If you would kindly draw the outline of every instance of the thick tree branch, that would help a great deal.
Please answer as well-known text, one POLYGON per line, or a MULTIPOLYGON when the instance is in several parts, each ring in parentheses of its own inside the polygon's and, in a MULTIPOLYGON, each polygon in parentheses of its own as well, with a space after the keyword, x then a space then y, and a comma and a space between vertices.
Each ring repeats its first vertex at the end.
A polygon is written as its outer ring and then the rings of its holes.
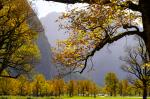
POLYGON ((104 39, 97 45, 95 49, 94 49, 88 54, 84 60, 85 60, 85 62, 84 66, 80 72, 81 73, 84 71, 87 65, 87 61, 90 57, 94 56, 95 52, 100 50, 102 48, 107 44, 110 44, 120 39, 125 36, 134 35, 139 35, 140 36, 144 33, 137 31, 139 30, 135 31, 129 31, 122 33, 118 34, 117 36, 111 37, 109 36, 104 39))
POLYGON ((128 1, 127 4, 128 4, 128 8, 134 11, 141 11, 140 6, 135 4, 131 1, 128 1))
POLYGON ((110 0, 98 0, 100 1, 94 0, 44 0, 47 1, 51 1, 63 3, 72 4, 78 3, 82 3, 95 4, 93 3, 97 4, 96 3, 106 4, 111 3, 110 0))
POLYGON ((3 6, 1 2, 0 3, 0 11, 3 7, 3 6))
POLYGON ((135 34, 140 36, 142 33, 143 32, 135 31, 126 31, 128 32, 120 33, 119 35, 109 38, 111 37, 106 37, 101 43, 100 41, 99 45, 91 52, 92 53, 87 56, 93 56, 96 51, 98 51, 103 47, 105 47, 103 46, 107 44, 107 43, 111 44, 109 43, 113 43, 113 42, 118 40, 125 36, 131 35, 135 35, 135 34))
POLYGON ((57 2, 70 4, 79 3, 88 3, 90 1, 88 0, 44 0, 47 1, 52 1, 57 2))

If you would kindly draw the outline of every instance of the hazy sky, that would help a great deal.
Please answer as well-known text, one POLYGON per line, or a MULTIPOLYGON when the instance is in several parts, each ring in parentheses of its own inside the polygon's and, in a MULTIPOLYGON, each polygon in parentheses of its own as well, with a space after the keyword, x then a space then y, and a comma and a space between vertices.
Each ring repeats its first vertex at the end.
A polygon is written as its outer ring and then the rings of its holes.
POLYGON ((66 5, 61 3, 49 2, 41 0, 36 1, 34 4, 34 8, 35 6, 38 13, 38 17, 40 18, 45 17, 48 13, 53 12, 61 12, 65 11, 67 6, 66 5))
MULTIPOLYGON (((88 4, 79 4, 69 5, 61 3, 51 2, 51 1, 49 2, 41 0, 36 0, 38 1, 33 2, 33 7, 37 13, 37 14, 40 20, 41 19, 42 19, 48 15, 48 14, 53 13, 58 13, 60 14, 67 11, 77 7, 81 7, 80 8, 85 6, 86 5, 88 4)), ((53 18, 53 16, 48 16, 50 17, 46 19, 50 21, 46 21, 51 23, 53 23, 48 26, 42 23, 45 29, 46 34, 45 34, 48 38, 48 40, 51 44, 51 46, 55 46, 56 41, 61 39, 65 39, 64 38, 68 36, 66 35, 61 31, 61 34, 59 30, 58 32, 59 26, 58 28, 58 23, 55 22, 58 17, 58 14, 56 19, 56 17, 53 18), (51 27, 55 27, 51 30, 47 28, 50 28, 51 27)))
POLYGON ((53 2, 49 1, 49 2, 41 0, 39 0, 34 2, 33 2, 35 7, 37 8, 39 18, 41 18, 47 15, 48 13, 53 12, 64 12, 68 10, 72 10, 71 9, 76 7, 80 7, 80 8, 88 4, 81 4, 77 3, 79 4, 68 5, 66 4, 53 2))

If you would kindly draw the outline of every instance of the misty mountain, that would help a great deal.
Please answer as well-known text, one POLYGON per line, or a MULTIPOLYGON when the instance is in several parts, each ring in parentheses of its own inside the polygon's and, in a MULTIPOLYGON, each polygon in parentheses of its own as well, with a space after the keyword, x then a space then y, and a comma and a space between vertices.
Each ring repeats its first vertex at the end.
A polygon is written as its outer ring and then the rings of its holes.
MULTIPOLYGON (((52 61, 52 57, 51 46, 49 42, 47 37, 52 36, 50 35, 46 37, 45 32, 45 28, 43 28, 43 26, 37 16, 36 15, 29 20, 28 21, 29 25, 30 23, 31 28, 35 30, 36 32, 37 30, 38 36, 37 44, 38 46, 40 51, 41 57, 39 61, 36 65, 35 68, 35 72, 38 73, 42 74, 44 75, 46 79, 52 79, 58 75, 58 71, 55 64, 52 61)), ((67 81, 71 79, 85 79, 85 77, 84 77, 79 74, 73 74, 69 75, 64 76, 64 79, 67 81)), ((56 26, 52 27, 53 28, 56 26)))
MULTIPOLYGON (((130 36, 130 37, 127 36, 113 43, 114 44, 104 46, 104 48, 97 52, 96 53, 92 59, 94 64, 93 69, 92 71, 88 72, 87 71, 91 68, 91 64, 92 65, 90 61, 88 62, 88 66, 82 75, 86 78, 91 79, 101 85, 104 83, 104 77, 106 73, 111 71, 116 73, 119 79, 123 79, 126 78, 127 73, 126 73, 120 69, 121 65, 123 64, 121 60, 119 60, 119 57, 125 55, 125 48, 128 46, 134 46, 136 43, 135 39, 134 41, 134 36, 130 36)), ((65 31, 60 31, 58 30, 59 26, 59 24, 54 21, 62 14, 57 12, 56 12, 52 12, 46 15, 46 16, 41 18, 40 20, 44 28, 45 32, 45 34, 48 40, 47 43, 49 43, 54 46, 55 46, 55 44, 56 40, 61 39, 65 39, 67 36, 68 35, 63 32, 65 31)))
POLYGON ((44 33, 45 32, 41 32, 39 35, 37 44, 38 44, 40 51, 41 55, 41 59, 39 63, 37 64, 36 69, 40 73, 44 74, 47 79, 53 78, 56 74, 56 70, 57 71, 55 66, 52 62, 52 56, 50 48, 51 49, 50 43, 49 45, 47 38, 44 33))
POLYGON ((40 60, 39 61, 36 65, 35 68, 35 72, 43 74, 46 78, 47 79, 51 79, 55 76, 57 71, 55 66, 52 62, 52 56, 50 48, 51 49, 50 43, 48 41, 46 35, 45 37, 45 32, 43 27, 39 19, 36 14, 32 17, 32 18, 28 20, 28 22, 32 29, 34 29, 38 34, 37 44, 39 48, 41 56, 40 60))

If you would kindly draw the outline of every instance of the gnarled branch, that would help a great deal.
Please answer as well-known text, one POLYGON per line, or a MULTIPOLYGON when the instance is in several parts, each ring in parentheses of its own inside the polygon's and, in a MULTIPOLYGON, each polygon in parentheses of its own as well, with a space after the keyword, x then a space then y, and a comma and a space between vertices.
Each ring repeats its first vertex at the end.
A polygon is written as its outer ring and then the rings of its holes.
POLYGON ((87 65, 87 62, 88 58, 92 57, 92 55, 93 57, 96 52, 97 51, 98 51, 102 48, 107 44, 108 44, 112 43, 120 39, 125 36, 132 35, 137 35, 141 37, 141 34, 142 36, 143 32, 141 32, 137 30, 138 31, 129 31, 122 33, 118 34, 117 36, 111 37, 109 36, 102 40, 96 47, 96 48, 91 51, 92 52, 88 54, 84 60, 85 60, 85 64, 81 71, 79 72, 82 73, 84 71, 87 65))
POLYGON ((63 3, 72 4, 79 3, 83 3, 94 4, 98 3, 105 4, 111 3, 111 1, 109 0, 98 0, 100 1, 92 0, 44 0, 47 1, 51 1, 63 3))
POLYGON ((70 4, 81 3, 88 3, 90 1, 88 0, 44 0, 47 1, 52 1, 57 2, 70 4))

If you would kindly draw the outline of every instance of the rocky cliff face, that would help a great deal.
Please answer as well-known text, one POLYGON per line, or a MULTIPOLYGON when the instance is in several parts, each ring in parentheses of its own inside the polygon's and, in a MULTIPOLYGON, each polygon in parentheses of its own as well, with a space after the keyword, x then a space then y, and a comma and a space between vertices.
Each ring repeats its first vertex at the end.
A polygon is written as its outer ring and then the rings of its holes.
POLYGON ((52 56, 50 48, 51 49, 50 43, 48 41, 46 35, 45 37, 45 32, 43 27, 39 19, 35 13, 34 16, 28 20, 28 22, 30 25, 38 34, 37 44, 39 48, 41 56, 40 60, 35 67, 35 71, 39 73, 44 74, 44 75, 46 78, 47 79, 52 79, 56 73, 56 71, 57 73, 56 68, 52 62, 52 56))
POLYGON ((52 62, 52 55, 50 50, 51 48, 49 43, 44 33, 45 32, 40 32, 39 35, 37 43, 39 47, 41 54, 41 58, 39 63, 37 64, 36 69, 38 72, 44 74, 47 79, 52 78, 53 78, 56 73, 56 68, 52 62))

